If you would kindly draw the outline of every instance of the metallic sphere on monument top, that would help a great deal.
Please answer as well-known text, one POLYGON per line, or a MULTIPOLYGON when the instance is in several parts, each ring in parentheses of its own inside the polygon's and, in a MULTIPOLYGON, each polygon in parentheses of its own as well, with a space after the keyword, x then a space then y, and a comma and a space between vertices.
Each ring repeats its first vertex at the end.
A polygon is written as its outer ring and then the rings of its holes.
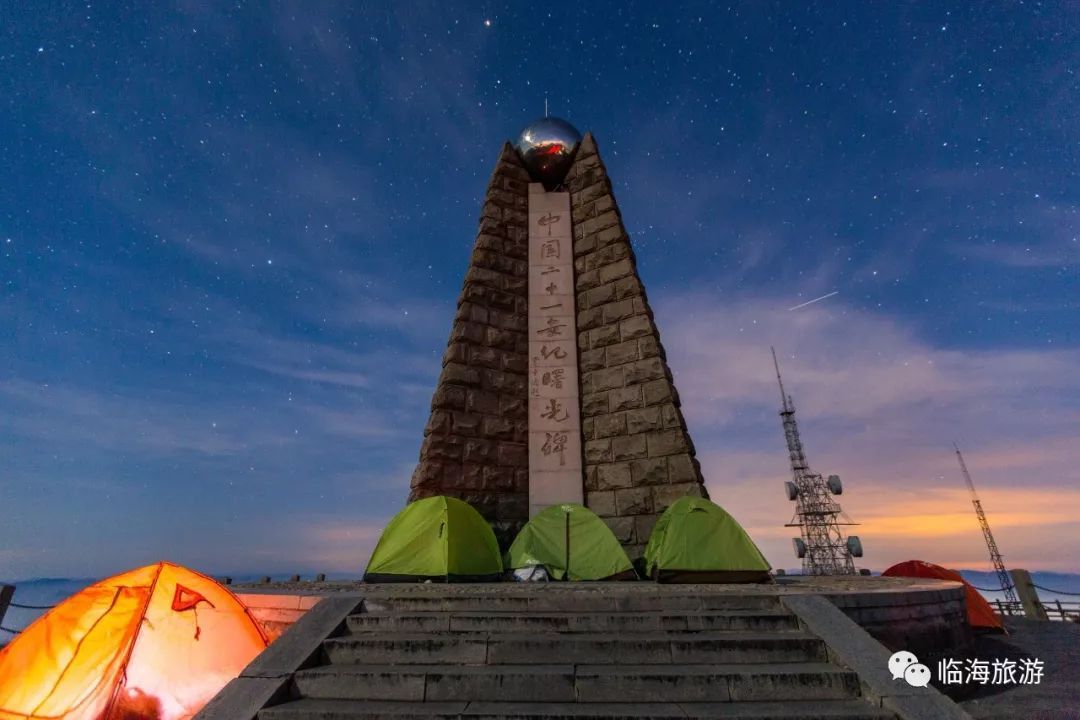
POLYGON ((568 122, 560 118, 548 116, 534 121, 522 131, 516 143, 516 148, 521 156, 525 166, 534 180, 542 183, 550 191, 561 183, 572 163, 574 155, 582 139, 581 133, 568 122))

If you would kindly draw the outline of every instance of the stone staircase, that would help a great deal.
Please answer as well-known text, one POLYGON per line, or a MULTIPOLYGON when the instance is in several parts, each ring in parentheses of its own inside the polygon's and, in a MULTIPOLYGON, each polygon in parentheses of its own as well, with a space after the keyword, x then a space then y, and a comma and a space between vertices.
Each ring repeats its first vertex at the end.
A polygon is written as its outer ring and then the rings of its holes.
POLYGON ((776 595, 637 592, 609 585, 601 592, 551 585, 525 594, 477 588, 444 593, 381 589, 367 594, 335 635, 324 640, 313 665, 293 673, 286 701, 258 711, 258 720, 358 720, 370 718, 684 718, 880 719, 897 717, 861 697, 859 676, 831 660, 826 644, 781 605, 776 595))

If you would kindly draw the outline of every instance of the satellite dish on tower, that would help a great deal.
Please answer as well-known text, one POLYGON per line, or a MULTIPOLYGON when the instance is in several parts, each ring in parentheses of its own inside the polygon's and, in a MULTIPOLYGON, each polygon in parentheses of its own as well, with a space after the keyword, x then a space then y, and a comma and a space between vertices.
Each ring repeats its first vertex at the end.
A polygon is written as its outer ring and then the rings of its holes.
POLYGON ((863 557, 863 548, 859 537, 852 535, 847 538, 846 544, 848 551, 852 557, 863 557))
POLYGON ((804 541, 800 538, 793 538, 792 541, 796 556, 800 559, 805 558, 806 554, 806 545, 804 541))
POLYGON ((788 501, 793 501, 797 499, 798 495, 798 489, 794 483, 790 481, 785 481, 785 488, 788 501))
POLYGON ((827 487, 832 494, 837 496, 842 495, 843 488, 839 476, 834 474, 835 475, 829 475, 827 479, 827 487))

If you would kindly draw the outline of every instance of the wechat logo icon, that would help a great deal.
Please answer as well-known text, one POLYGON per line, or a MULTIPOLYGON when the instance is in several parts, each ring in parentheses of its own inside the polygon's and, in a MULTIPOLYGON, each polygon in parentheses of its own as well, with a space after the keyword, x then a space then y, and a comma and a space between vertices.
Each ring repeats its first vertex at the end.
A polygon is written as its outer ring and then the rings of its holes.
POLYGON ((930 669, 925 665, 919 663, 917 658, 913 653, 906 651, 898 651, 889 658, 888 665, 893 680, 903 679, 910 685, 914 687, 925 687, 929 685, 931 677, 930 669))

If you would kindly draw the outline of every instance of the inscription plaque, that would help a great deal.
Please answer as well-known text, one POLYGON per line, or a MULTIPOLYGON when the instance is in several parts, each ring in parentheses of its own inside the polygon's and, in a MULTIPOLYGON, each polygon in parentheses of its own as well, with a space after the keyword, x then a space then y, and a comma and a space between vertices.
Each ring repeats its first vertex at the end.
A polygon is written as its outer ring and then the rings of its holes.
POLYGON ((529 287, 528 310, 529 354, 529 512, 530 518, 551 504, 568 502, 583 503, 583 474, 581 440, 581 412, 579 391, 572 235, 569 193, 545 191, 540 183, 529 185, 529 287))

